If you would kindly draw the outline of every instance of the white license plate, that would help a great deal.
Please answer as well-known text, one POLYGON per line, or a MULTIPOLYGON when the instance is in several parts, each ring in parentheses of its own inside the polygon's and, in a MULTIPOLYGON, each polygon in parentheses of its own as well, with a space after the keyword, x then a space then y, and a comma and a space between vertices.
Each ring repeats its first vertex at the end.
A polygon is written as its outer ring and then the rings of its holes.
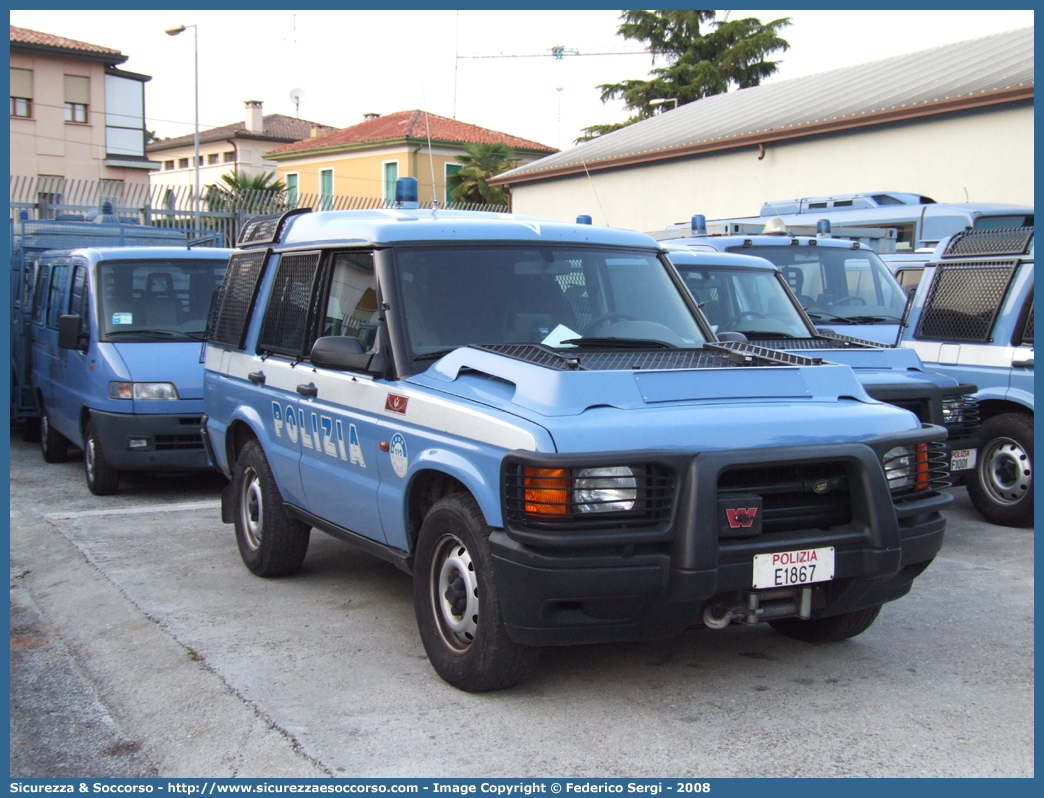
POLYGON ((953 472, 972 469, 976 466, 977 449, 956 449, 951 451, 951 458, 950 471, 953 472))
POLYGON ((753 566, 753 587, 757 589, 763 588, 784 587, 832 580, 834 576, 835 552, 833 547, 755 555, 753 566))

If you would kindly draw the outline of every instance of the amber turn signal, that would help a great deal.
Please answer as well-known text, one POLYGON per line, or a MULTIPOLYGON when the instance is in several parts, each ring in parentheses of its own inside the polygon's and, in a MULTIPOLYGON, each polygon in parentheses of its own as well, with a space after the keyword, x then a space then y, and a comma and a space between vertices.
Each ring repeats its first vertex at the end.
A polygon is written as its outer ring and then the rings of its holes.
POLYGON ((524 484, 525 512, 529 514, 543 515, 552 514, 565 514, 569 512, 570 506, 571 475, 569 469, 554 469, 538 468, 526 466, 523 470, 524 484))

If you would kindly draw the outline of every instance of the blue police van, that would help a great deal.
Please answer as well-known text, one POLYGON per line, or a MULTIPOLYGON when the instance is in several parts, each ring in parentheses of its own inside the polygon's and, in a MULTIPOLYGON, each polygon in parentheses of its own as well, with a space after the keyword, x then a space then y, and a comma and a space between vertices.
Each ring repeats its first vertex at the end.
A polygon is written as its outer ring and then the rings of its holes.
POLYGON ((915 295, 901 345, 915 350, 928 367, 959 380, 973 382, 980 388, 975 395, 982 418, 981 447, 971 463, 967 488, 973 504, 991 523, 1021 527, 1033 526, 1033 430, 1034 396, 1033 344, 1034 312, 1034 252, 1032 227, 964 231, 941 242, 930 260, 915 295))
POLYGON ((972 467, 979 442, 979 417, 974 384, 957 382, 953 377, 927 370, 915 351, 838 334, 830 328, 817 328, 804 310, 778 268, 764 258, 727 253, 698 251, 682 246, 668 246, 669 256, 718 338, 728 336, 760 346, 849 365, 870 396, 914 412, 923 422, 944 426, 948 432, 946 444, 952 475, 959 480, 972 467))
POLYGON ((897 343, 907 295, 870 244, 877 231, 869 231, 859 240, 832 237, 828 221, 817 224, 818 230, 790 230, 781 218, 773 218, 756 225, 708 225, 702 215, 695 215, 688 227, 674 226, 654 234, 656 239, 672 246, 684 246, 697 251, 737 253, 762 257, 778 267, 791 290, 816 325, 836 327, 846 335, 892 345, 897 343))
POLYGON ((849 367, 749 344, 737 347, 719 342, 656 241, 640 233, 503 214, 416 209, 415 181, 404 179, 397 209, 294 213, 255 219, 245 228, 222 283, 206 349, 204 439, 217 466, 232 480, 222 497, 222 520, 232 525, 245 567, 263 578, 295 574, 304 563, 312 527, 347 541, 413 575, 415 611, 424 648, 437 674, 464 691, 511 687, 534 669, 542 646, 665 638, 694 625, 768 622, 781 634, 816 643, 847 639, 870 627, 884 603, 904 596, 942 546, 947 502, 946 430, 869 397, 849 367))
POLYGON ((33 403, 39 414, 39 442, 46 462, 64 462, 70 445, 82 448, 87 486, 96 496, 116 493, 122 471, 182 471, 209 468, 208 457, 199 437, 203 406, 203 373, 201 349, 212 300, 226 270, 230 249, 144 246, 119 247, 90 247, 44 251, 25 264, 25 337, 29 350, 21 380, 31 387, 33 403))

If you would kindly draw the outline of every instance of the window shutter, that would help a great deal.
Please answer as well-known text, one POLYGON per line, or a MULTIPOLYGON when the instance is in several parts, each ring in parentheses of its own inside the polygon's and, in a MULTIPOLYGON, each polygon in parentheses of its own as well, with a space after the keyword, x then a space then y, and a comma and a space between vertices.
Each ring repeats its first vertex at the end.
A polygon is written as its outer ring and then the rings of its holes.
POLYGON ((10 71, 11 75, 11 96, 14 97, 33 99, 33 71, 31 70, 11 67, 10 71))
POLYGON ((86 77, 71 75, 64 75, 65 95, 65 102, 90 105, 90 79, 86 77))

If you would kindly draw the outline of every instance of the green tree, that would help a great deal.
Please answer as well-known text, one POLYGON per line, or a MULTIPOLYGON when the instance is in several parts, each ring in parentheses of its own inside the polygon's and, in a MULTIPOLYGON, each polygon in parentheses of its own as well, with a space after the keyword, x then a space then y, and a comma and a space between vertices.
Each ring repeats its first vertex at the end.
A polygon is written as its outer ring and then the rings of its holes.
POLYGON ((220 179, 226 186, 220 188, 235 192, 249 191, 254 192, 268 192, 279 193, 285 191, 285 186, 282 181, 276 180, 274 171, 255 175, 248 175, 235 169, 232 172, 222 175, 220 179))
POLYGON ((746 88, 759 85, 763 79, 777 72, 780 62, 767 59, 772 54, 789 50, 789 43, 778 33, 791 22, 789 18, 781 18, 764 24, 756 18, 717 21, 714 10, 629 10, 622 13, 618 34, 625 38, 645 43, 655 60, 662 57, 667 63, 651 70, 649 79, 599 85, 602 103, 621 98, 632 115, 626 122, 587 127, 577 144, 650 117, 655 113, 654 100, 675 100, 679 106, 735 88, 746 88))
POLYGON ((518 163, 513 149, 504 142, 465 144, 465 154, 458 158, 461 167, 454 176, 459 185, 451 191, 450 197, 453 202, 504 205, 508 204, 508 189, 504 186, 490 186, 487 181, 492 177, 515 167, 518 163))
POLYGON ((276 180, 274 172, 265 172, 261 174, 249 175, 238 170, 234 170, 219 177, 222 184, 207 186, 202 195, 210 210, 247 210, 258 213, 275 212, 283 207, 282 197, 286 189, 282 181, 276 180))

